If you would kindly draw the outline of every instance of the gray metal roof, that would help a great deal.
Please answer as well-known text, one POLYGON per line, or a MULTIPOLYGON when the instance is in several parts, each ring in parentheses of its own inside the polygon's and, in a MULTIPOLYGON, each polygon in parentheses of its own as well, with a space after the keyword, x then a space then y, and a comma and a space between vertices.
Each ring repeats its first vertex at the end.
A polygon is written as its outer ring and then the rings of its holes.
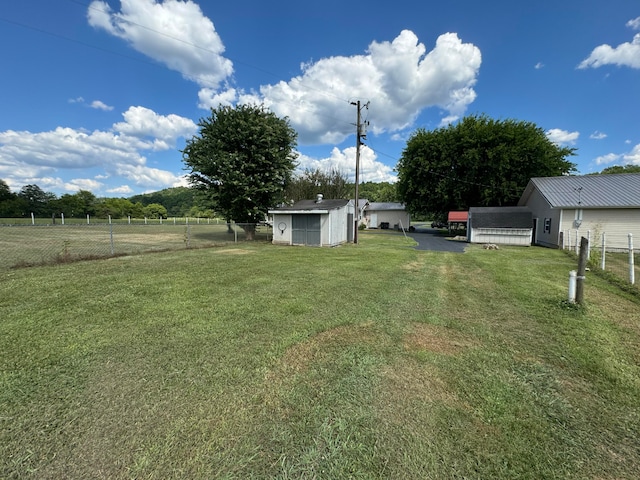
POLYGON ((469 210, 469 218, 472 228, 532 228, 533 217, 530 208, 523 206, 507 206, 505 207, 471 207, 469 210))
POLYGON ((296 202, 292 205, 279 207, 269 210, 270 214, 271 212, 284 213, 290 211, 295 211, 297 212, 302 210, 307 211, 322 210, 322 211, 338 209, 347 205, 352 202, 351 200, 341 199, 323 199, 320 203, 315 200, 303 200, 296 202))
POLYGON ((525 205, 528 199, 536 188, 553 208, 640 208, 640 174, 600 174, 598 175, 541 177, 531 179, 519 201, 518 205, 525 205))
POLYGON ((368 206, 367 205, 367 210, 371 210, 375 211, 380 210, 405 210, 405 206, 401 203, 389 202, 370 202, 368 206))

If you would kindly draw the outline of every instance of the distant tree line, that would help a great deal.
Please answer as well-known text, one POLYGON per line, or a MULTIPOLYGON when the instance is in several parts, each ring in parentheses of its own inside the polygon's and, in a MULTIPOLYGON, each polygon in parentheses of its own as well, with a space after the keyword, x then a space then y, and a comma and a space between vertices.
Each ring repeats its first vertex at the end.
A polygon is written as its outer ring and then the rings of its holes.
MULTIPOLYGON (((122 218, 165 218, 170 217, 215 218, 216 212, 207 205, 207 201, 197 189, 185 187, 176 187, 145 194, 135 195, 128 198, 99 198, 89 191, 81 190, 75 193, 58 196, 51 192, 47 192, 37 185, 33 184, 24 186, 18 193, 13 193, 4 180, 0 179, 0 218, 16 218, 29 217, 32 213, 39 218, 55 216, 59 218, 63 213, 65 218, 84 218, 88 215, 92 217, 117 219, 122 218)), ((322 193, 325 198, 353 198, 354 184, 348 182, 345 175, 337 171, 332 170, 325 172, 318 169, 314 171, 309 170, 294 176, 287 189, 286 196, 288 202, 315 198, 317 193, 322 193)), ((359 186, 360 197, 377 202, 398 201, 395 185, 387 182, 378 183, 366 182, 359 186)))
POLYGON ((87 216, 102 218, 125 218, 130 216, 134 218, 166 218, 170 216, 213 216, 214 213, 199 205, 196 199, 196 192, 192 189, 185 187, 172 188, 149 194, 139 195, 129 198, 99 198, 89 191, 81 190, 73 194, 64 194, 59 197, 53 193, 45 191, 37 185, 33 184, 24 186, 18 193, 13 193, 4 180, 0 179, 0 217, 7 218, 15 218, 28 217, 33 213, 36 217, 59 217, 63 214, 67 218, 83 218, 87 216))

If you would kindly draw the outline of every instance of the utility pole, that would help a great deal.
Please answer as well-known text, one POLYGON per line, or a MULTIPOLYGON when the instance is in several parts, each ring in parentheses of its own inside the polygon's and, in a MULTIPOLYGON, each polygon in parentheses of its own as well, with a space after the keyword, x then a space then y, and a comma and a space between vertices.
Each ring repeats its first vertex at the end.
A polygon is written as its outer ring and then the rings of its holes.
MULTIPOLYGON (((361 121, 361 103, 359 99, 357 102, 351 102, 351 105, 356 106, 357 110, 356 137, 356 158, 355 181, 355 198, 354 231, 353 244, 358 244, 359 211, 359 176, 360 154, 360 148, 362 144, 362 138, 366 138, 366 132, 363 133, 363 125, 361 121)), ((368 109, 369 102, 364 105, 368 109)))

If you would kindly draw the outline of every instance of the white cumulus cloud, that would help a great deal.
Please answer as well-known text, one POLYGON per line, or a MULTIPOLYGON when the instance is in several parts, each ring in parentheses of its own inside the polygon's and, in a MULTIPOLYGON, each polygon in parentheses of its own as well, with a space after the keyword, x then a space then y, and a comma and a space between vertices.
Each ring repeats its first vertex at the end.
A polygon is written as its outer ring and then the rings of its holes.
MULTIPOLYGON (((349 147, 343 150, 334 146, 329 157, 320 159, 301 154, 297 159, 298 165, 298 171, 313 170, 319 169, 323 171, 337 170, 345 174, 352 183, 355 178, 355 167, 356 147, 349 147)), ((376 154, 372 149, 366 146, 362 146, 360 152, 360 163, 359 176, 360 182, 394 182, 398 179, 393 172, 392 168, 378 161, 376 154)))
POLYGON ((219 84, 233 73, 233 63, 223 56, 225 48, 211 20, 205 16, 199 6, 190 0, 121 0, 121 11, 113 11, 106 1, 94 0, 87 9, 88 23, 95 28, 103 29, 110 34, 126 41, 136 50, 178 72, 187 78, 196 82, 202 87, 217 88, 219 84))
MULTIPOLYGON (((634 36, 631 42, 625 42, 615 47, 605 44, 599 46, 594 49, 589 56, 578 65, 578 68, 583 69, 591 67, 596 68, 606 65, 626 66, 632 68, 640 69, 640 33, 634 36)), ((628 21, 626 25, 635 30, 640 29, 640 17, 628 21)))
POLYGON ((597 131, 595 131, 595 132, 591 134, 589 138, 592 139, 597 140, 601 140, 607 138, 607 136, 605 133, 597 131))
POLYGON ((235 90, 214 94, 200 95, 201 106, 207 108, 231 102, 234 98, 241 103, 263 103, 280 116, 287 116, 298 132, 300 141, 307 144, 338 143, 353 133, 353 123, 356 113, 350 103, 354 99, 370 100, 368 115, 373 133, 394 132, 410 127, 422 110, 431 107, 438 107, 446 112, 445 116, 449 122, 457 120, 477 97, 474 88, 481 63, 481 51, 474 45, 462 42, 454 32, 439 36, 433 49, 429 51, 411 30, 404 30, 392 41, 372 42, 365 54, 347 57, 338 55, 302 65, 302 73, 290 80, 260 87, 258 92, 247 93, 235 90))
POLYGON ((125 121, 114 124, 109 131, 96 130, 92 132, 64 127, 58 127, 54 130, 36 133, 8 130, 0 133, 0 176, 13 186, 35 183, 44 188, 48 186, 63 190, 94 189, 98 190, 105 184, 97 180, 118 176, 123 176, 141 186, 162 188, 184 184, 183 175, 149 167, 144 152, 173 149, 178 137, 185 137, 196 132, 197 127, 193 121, 176 115, 163 116, 143 107, 132 107, 122 115, 125 121), (65 182, 55 177, 55 173, 63 169, 85 173, 89 169, 96 169, 102 172, 96 179, 78 179, 65 182))
POLYGON ((640 143, 633 148, 631 152, 628 153, 623 155, 623 158, 626 164, 640 165, 640 143))
POLYGON ((90 107, 96 109, 106 111, 111 111, 115 108, 112 106, 110 106, 99 100, 94 100, 90 105, 90 107))
POLYGON ((559 129, 551 129, 546 132, 547 138, 552 142, 561 145, 574 145, 579 137, 579 132, 570 132, 565 130, 559 129))
POLYGON ((611 164, 617 161, 622 158, 622 156, 618 154, 617 154, 612 153, 597 157, 594 161, 596 165, 606 165, 611 164))

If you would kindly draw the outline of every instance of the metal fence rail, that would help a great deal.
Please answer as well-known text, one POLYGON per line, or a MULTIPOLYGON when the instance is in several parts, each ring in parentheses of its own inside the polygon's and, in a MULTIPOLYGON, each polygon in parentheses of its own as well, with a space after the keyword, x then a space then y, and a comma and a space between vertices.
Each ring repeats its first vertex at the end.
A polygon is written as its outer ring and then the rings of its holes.
POLYGON ((585 237, 588 241, 588 246, 587 258, 594 267, 607 271, 633 285, 638 277, 639 270, 640 250, 633 242, 639 243, 640 239, 634 239, 633 234, 611 234, 586 231, 581 233, 575 230, 563 232, 562 239, 562 248, 579 253, 580 238, 585 237))
MULTIPOLYGON (((120 255, 140 254, 144 252, 220 246, 246 241, 246 234, 242 224, 181 224, 170 222, 159 224, 84 224, 0 226, 0 269, 120 255)), ((272 237, 271 227, 265 225, 256 225, 255 241, 269 241, 272 237)))

